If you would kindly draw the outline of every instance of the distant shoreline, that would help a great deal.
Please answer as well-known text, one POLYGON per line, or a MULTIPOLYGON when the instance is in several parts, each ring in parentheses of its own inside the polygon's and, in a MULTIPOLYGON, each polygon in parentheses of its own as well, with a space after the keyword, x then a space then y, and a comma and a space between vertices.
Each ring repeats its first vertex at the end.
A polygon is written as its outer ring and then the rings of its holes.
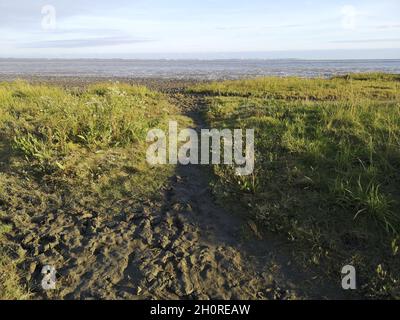
MULTIPOLYGON (((32 84, 36 84, 53 85, 65 87, 84 87, 95 83, 114 82, 126 83, 134 85, 142 85, 154 90, 159 90, 168 92, 173 91, 179 92, 190 86, 201 83, 209 83, 212 81, 224 81, 224 79, 206 80, 208 79, 192 79, 188 78, 184 79, 164 78, 156 77, 111 77, 103 76, 105 77, 93 76, 57 76, 35 75, 4 75, 0 73, 0 82, 26 81, 32 84)), ((261 76, 247 76, 240 79, 253 79, 258 78, 261 76)))
POLYGON ((185 62, 198 61, 210 62, 215 61, 294 61, 323 62, 362 61, 400 61, 400 58, 370 58, 366 59, 362 58, 361 59, 355 58, 336 59, 322 58, 321 59, 313 58, 308 59, 304 58, 152 58, 148 59, 142 58, 29 58, 7 57, 0 57, 0 62, 1 60, 16 61, 131 61, 136 62, 169 61, 173 61, 177 62, 181 61, 185 62))
POLYGON ((93 83, 93 78, 99 79, 103 81, 109 79, 115 80, 162 79, 166 81, 198 81, 229 80, 273 76, 283 77, 288 76, 295 76, 307 78, 323 77, 324 78, 351 73, 364 73, 379 72, 400 74, 400 60, 297 60, 293 59, 269 60, 241 60, 237 59, 225 60, 109 60, 86 59, 78 60, 49 59, 0 59, 0 79, 8 80, 18 78, 82 78, 93 83))

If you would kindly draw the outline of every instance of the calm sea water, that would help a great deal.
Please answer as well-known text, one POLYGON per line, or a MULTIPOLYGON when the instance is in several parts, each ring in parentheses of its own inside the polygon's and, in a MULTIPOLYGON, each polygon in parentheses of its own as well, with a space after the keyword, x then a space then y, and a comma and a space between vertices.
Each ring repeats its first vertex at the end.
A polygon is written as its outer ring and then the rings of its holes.
POLYGON ((101 77, 110 78, 114 77, 133 78, 194 79, 233 79, 246 77, 265 76, 271 75, 278 76, 289 76, 293 75, 305 77, 313 77, 320 76, 325 77, 352 72, 370 72, 377 71, 400 74, 400 60, 88 60, 84 59, 74 60, 19 59, 0 59, 0 75, 8 77, 23 76, 101 77))

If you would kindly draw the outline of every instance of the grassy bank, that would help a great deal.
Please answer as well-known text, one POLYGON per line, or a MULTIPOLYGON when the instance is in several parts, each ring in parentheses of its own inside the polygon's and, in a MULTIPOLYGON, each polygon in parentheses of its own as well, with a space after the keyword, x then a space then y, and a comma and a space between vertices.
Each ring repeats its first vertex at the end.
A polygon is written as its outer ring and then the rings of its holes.
POLYGON ((236 177, 233 167, 214 167, 216 178, 214 193, 227 205, 254 220, 266 230, 271 230, 285 235, 297 245, 295 258, 305 265, 317 265, 334 279, 340 279, 340 269, 347 264, 353 264, 358 272, 358 285, 366 296, 399 298, 400 267, 399 250, 400 214, 398 208, 400 199, 400 75, 362 74, 325 79, 276 78, 219 82, 192 87, 189 92, 207 95, 208 110, 205 116, 211 128, 256 128, 256 167, 253 175, 248 177, 236 177))
MULTIPOLYGON (((84 89, 63 89, 59 87, 36 85, 32 86, 24 82, 0 83, 0 251, 0 299, 28 298, 30 273, 40 272, 35 261, 45 258, 47 244, 43 242, 43 250, 36 249, 46 235, 23 234, 33 219, 45 217, 47 212, 57 212, 58 216, 86 215, 95 212, 99 216, 119 214, 124 210, 131 210, 141 203, 152 199, 171 174, 173 168, 169 166, 150 168, 145 161, 146 137, 149 128, 165 128, 168 117, 184 121, 182 117, 176 116, 177 111, 162 94, 151 91, 145 87, 116 84, 93 84, 84 89)), ((52 222, 48 221, 49 228, 52 222)))

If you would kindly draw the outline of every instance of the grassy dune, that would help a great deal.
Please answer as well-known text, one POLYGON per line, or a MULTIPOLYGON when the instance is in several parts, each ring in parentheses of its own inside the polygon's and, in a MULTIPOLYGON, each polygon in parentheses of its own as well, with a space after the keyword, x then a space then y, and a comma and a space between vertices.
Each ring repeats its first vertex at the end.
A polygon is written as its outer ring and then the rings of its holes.
POLYGON ((29 288, 20 281, 18 269, 29 270, 29 263, 37 253, 30 252, 29 245, 21 246, 14 228, 21 230, 32 216, 51 211, 70 215, 96 212, 100 215, 109 215, 133 208, 139 203, 152 198, 170 175, 173 169, 170 165, 151 169, 145 161, 146 142, 145 138, 150 128, 164 128, 168 117, 177 113, 176 108, 168 103, 162 94, 151 91, 144 87, 118 84, 97 84, 84 89, 63 89, 58 87, 31 85, 24 82, 0 83, 0 267, 0 299, 29 298, 29 288))
POLYGON ((329 275, 338 280, 342 266, 352 263, 358 271, 358 282, 365 294, 376 297, 399 297, 400 265, 399 253, 400 213, 398 209, 400 202, 400 76, 380 74, 358 74, 330 79, 264 78, 252 80, 218 82, 198 85, 189 89, 191 93, 207 95, 208 110, 205 116, 211 128, 256 128, 256 168, 253 175, 248 177, 236 177, 232 167, 215 167, 216 181, 213 189, 221 201, 253 219, 266 230, 271 230, 284 234, 297 245, 295 257, 305 265, 317 265, 329 275))

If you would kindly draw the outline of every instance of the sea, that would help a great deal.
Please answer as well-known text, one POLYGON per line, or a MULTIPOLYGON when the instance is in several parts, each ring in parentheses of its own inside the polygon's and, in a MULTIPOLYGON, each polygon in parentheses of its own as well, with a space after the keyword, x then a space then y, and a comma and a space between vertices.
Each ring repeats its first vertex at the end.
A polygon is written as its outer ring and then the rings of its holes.
POLYGON ((35 76, 56 77, 85 77, 108 78, 139 78, 213 80, 248 78, 266 76, 330 77, 336 75, 365 72, 380 72, 400 74, 400 60, 299 60, 295 59, 255 60, 242 59, 220 60, 139 60, 117 59, 0 59, 0 78, 10 78, 35 76))

